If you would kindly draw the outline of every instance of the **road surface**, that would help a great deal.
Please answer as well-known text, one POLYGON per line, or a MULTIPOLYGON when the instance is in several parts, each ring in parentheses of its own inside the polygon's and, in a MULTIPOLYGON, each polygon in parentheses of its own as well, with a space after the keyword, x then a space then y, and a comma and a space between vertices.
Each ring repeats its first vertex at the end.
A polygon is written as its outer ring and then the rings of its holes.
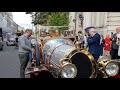
POLYGON ((4 46, 4 50, 2 51, 0 51, 0 78, 19 78, 19 72, 20 62, 18 56, 18 50, 19 49, 15 48, 15 46, 4 46))

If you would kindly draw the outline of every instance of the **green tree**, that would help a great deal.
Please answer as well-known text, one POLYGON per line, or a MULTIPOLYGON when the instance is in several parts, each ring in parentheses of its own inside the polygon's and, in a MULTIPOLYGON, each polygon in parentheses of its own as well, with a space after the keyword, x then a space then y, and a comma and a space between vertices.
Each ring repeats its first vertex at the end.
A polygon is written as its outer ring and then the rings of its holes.
POLYGON ((69 13, 67 12, 53 12, 51 15, 50 22, 50 26, 68 26, 69 22, 69 13))
MULTIPOLYGON (((46 26, 68 26, 69 22, 69 12, 36 12, 33 16, 35 17, 33 21, 31 22, 35 25, 38 24, 46 26)), ((31 12, 26 12, 26 14, 34 14, 31 12)))
POLYGON ((24 32, 25 31, 21 30, 21 34, 24 34, 24 32))

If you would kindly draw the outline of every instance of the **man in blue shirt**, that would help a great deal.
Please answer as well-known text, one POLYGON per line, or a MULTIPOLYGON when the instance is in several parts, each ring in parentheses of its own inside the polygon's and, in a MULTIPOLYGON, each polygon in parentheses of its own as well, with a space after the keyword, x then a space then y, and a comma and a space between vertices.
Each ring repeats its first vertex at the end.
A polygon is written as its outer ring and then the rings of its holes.
POLYGON ((96 32, 94 27, 92 28, 90 28, 88 32, 89 32, 89 36, 87 40, 89 48, 89 50, 88 50, 93 56, 96 61, 99 59, 100 53, 100 35, 97 33, 96 32))

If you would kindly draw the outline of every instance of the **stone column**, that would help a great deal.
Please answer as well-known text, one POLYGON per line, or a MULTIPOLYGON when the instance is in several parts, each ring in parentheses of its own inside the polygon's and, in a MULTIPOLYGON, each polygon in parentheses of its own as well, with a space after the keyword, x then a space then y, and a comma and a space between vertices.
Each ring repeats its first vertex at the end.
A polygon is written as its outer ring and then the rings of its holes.
POLYGON ((75 29, 75 23, 73 21, 75 18, 75 12, 69 12, 69 31, 71 31, 75 29))
POLYGON ((101 16, 100 15, 101 12, 97 12, 96 15, 96 27, 100 27, 101 16))
POLYGON ((108 29, 108 25, 107 27, 108 23, 107 20, 108 22, 108 17, 107 19, 108 15, 108 12, 104 12, 104 33, 103 31, 104 35, 104 37, 106 36, 108 29))
POLYGON ((85 33, 85 30, 84 29, 91 26, 92 24, 92 12, 83 12, 84 19, 83 22, 83 33, 85 33))
POLYGON ((100 18, 101 16, 100 22, 100 26, 104 27, 104 22, 105 12, 100 12, 100 18))
POLYGON ((96 12, 92 12, 92 26, 95 26, 96 24, 96 12))

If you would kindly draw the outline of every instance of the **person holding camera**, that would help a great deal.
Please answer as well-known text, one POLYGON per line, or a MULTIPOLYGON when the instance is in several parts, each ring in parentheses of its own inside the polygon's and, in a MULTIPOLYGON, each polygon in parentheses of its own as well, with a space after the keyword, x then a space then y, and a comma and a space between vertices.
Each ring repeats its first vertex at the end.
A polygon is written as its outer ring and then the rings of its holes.
POLYGON ((87 40, 89 48, 88 50, 93 56, 96 61, 99 59, 100 53, 100 36, 97 32, 96 34, 95 27, 93 27, 88 29, 90 30, 87 32, 89 32, 88 36, 89 36, 87 40))

